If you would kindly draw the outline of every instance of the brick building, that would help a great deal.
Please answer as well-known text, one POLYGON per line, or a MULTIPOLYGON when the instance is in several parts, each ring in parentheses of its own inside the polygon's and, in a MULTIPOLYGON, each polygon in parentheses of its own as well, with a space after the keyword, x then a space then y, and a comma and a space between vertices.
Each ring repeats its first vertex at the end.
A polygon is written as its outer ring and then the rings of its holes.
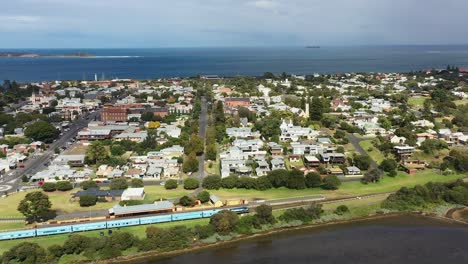
POLYGON ((242 106, 242 107, 246 107, 250 106, 250 98, 226 98, 225 101, 225 105, 231 108, 236 108, 242 106))
POLYGON ((128 114, 126 109, 119 107, 112 106, 108 105, 110 106, 105 106, 101 114, 101 119, 103 122, 114 121, 120 121, 124 122, 127 121, 128 114))

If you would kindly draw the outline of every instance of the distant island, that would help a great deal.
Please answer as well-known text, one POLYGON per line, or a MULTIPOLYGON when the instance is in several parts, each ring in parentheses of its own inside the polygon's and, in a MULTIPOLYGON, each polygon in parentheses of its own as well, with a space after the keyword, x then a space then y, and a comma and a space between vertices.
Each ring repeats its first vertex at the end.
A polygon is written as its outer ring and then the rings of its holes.
POLYGON ((320 46, 307 46, 304 48, 320 48, 320 46))
POLYGON ((24 52, 26 53, 18 52, 0 52, 0 58, 8 57, 9 58, 36 58, 55 57, 64 58, 85 57, 94 57, 95 55, 87 53, 82 53, 62 54, 46 54, 30 53, 24 52))

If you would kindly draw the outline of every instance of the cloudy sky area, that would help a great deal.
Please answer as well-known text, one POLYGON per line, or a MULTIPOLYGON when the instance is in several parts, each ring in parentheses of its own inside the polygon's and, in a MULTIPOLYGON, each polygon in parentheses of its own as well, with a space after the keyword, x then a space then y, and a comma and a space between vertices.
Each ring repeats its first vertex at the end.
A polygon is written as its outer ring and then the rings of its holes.
POLYGON ((378 45, 401 44, 468 44, 468 29, 467 24, 468 0, 278 0, 13 0, 2 0, 0 4, 0 48, 47 48, 74 47, 78 48, 109 47, 187 47, 210 46, 290 46, 313 45, 378 45))

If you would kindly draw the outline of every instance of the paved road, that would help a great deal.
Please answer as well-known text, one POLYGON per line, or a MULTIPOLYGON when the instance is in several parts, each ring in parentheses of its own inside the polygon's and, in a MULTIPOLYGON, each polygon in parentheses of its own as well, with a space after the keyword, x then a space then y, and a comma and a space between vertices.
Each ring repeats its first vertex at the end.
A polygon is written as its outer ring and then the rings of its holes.
POLYGON ((0 184, 12 187, 7 191, 14 192, 18 190, 20 186, 21 178, 24 175, 31 175, 36 173, 48 167, 45 164, 50 161, 53 156, 55 152, 55 148, 60 148, 66 146, 67 142, 71 139, 77 135, 78 131, 87 126, 89 122, 95 120, 93 119, 99 115, 99 111, 89 114, 87 118, 80 118, 76 120, 70 124, 70 130, 65 133, 57 140, 49 145, 49 148, 40 156, 36 158, 31 158, 27 160, 24 164, 26 168, 20 169, 16 169, 12 175, 5 175, 4 180, 0 184))
MULTIPOLYGON (((204 144, 206 140, 206 129, 208 121, 207 110, 207 102, 205 96, 201 97, 201 110, 199 122, 199 135, 203 140, 204 144)), ((205 175, 205 159, 204 152, 202 155, 198 156, 199 162, 199 169, 195 176, 196 177, 201 181, 205 175)))
MULTIPOLYGON (((356 150, 358 152, 362 155, 368 155, 366 151, 360 146, 359 142, 360 142, 364 139, 361 139, 350 133, 346 133, 348 138, 350 142, 356 150)), ((378 169, 378 165, 372 158, 371 161, 370 167, 376 169, 378 169)))

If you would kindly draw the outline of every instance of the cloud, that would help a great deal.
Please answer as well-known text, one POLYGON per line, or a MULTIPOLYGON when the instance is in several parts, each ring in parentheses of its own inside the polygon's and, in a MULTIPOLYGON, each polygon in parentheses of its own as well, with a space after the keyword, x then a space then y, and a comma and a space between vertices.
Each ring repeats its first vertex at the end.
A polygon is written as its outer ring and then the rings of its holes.
POLYGON ((84 45, 99 47, 115 46, 119 45, 133 47, 181 46, 294 45, 307 45, 311 43, 318 45, 428 44, 459 44, 468 43, 468 29, 465 25, 465 19, 468 8, 468 0, 447 0, 443 1, 427 0, 422 4, 420 0, 234 0, 66 0, 16 0, 2 2, 1 9, 9 12, 0 16, 0 32, 8 32, 9 36, 0 42, 1 47, 13 47, 31 44, 23 40, 34 35, 34 44, 43 47, 66 47, 71 43, 77 47, 84 45))
POLYGON ((257 8, 268 10, 276 10, 277 6, 278 8, 278 3, 275 2, 271 0, 256 0, 258 1, 247 2, 247 5, 253 6, 257 8))
POLYGON ((12 16, 0 15, 0 22, 3 23, 22 23, 20 24, 34 23, 40 20, 40 18, 36 16, 25 16, 27 15, 12 16))

